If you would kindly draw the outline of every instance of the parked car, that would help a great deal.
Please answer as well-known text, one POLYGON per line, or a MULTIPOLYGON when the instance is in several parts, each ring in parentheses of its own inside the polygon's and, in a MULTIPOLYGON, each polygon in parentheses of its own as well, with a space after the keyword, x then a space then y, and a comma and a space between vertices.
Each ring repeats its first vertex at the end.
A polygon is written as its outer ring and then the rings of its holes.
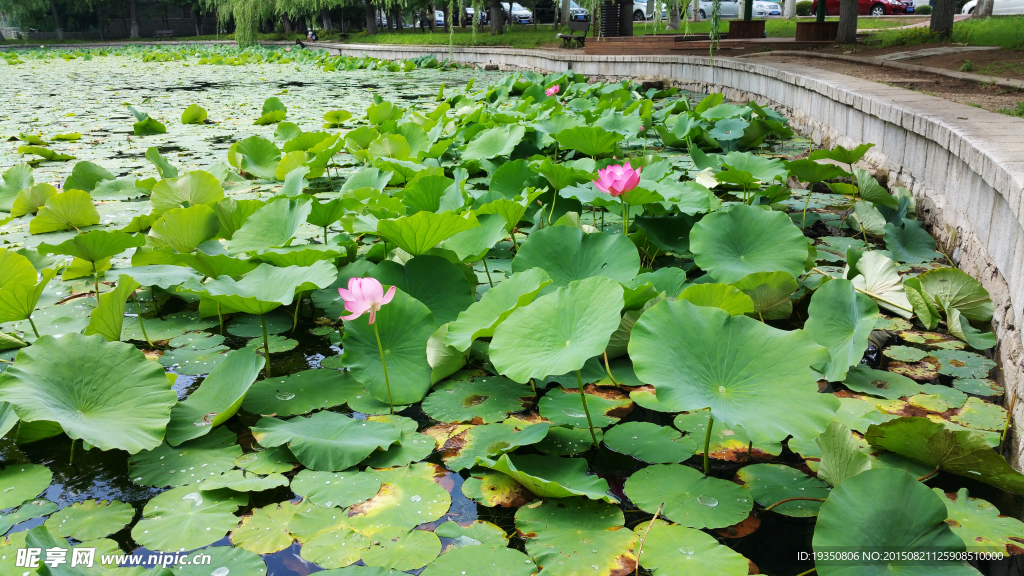
MULTIPOLYGON (((1017 15, 1024 14, 1024 0, 993 0, 993 6, 992 15, 1017 15)), ((977 0, 972 0, 963 6, 961 14, 972 14, 976 8, 977 0)))
MULTIPOLYGON (((536 17, 538 23, 551 23, 556 21, 560 12, 561 0, 538 0, 535 5, 534 10, 534 17, 536 17)), ((583 8, 573 0, 570 0, 570 19, 578 21, 590 21, 590 16, 589 11, 583 8)))
MULTIPOLYGON (((633 9, 633 21, 640 21, 653 20, 654 16, 654 12, 648 14, 647 10, 648 4, 646 1, 634 0, 633 9)), ((668 16, 667 13, 667 6, 663 1, 661 6, 662 10, 662 19, 666 20, 668 16)))
MULTIPOLYGON (((908 13, 907 6, 899 0, 858 0, 858 14, 863 15, 878 16, 908 13)), ((840 0, 826 0, 826 11, 828 15, 839 15, 840 0)), ((812 4, 812 14, 816 13, 818 0, 814 0, 812 4)))
MULTIPOLYGON (((755 18, 781 17, 782 13, 782 8, 779 2, 764 0, 754 0, 752 13, 755 18)), ((735 19, 742 18, 743 4, 735 0, 731 1, 727 0, 721 0, 720 17, 723 19, 735 19)), ((700 4, 700 15, 702 19, 707 19, 712 12, 712 2, 702 0, 700 4)))
POLYGON ((534 20, 532 12, 516 2, 512 2, 510 7, 508 2, 502 2, 503 9, 507 16, 511 11, 511 18, 512 22, 522 24, 532 24, 534 20))
POLYGON ((441 10, 435 10, 435 27, 442 28, 446 25, 445 21, 444 12, 441 10))

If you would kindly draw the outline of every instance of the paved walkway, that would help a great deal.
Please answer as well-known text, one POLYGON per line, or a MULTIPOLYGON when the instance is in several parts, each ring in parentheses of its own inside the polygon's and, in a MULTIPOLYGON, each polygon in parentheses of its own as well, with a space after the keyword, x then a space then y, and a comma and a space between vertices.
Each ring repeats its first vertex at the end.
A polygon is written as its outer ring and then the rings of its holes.
MULTIPOLYGON (((898 27, 874 29, 862 29, 858 30, 859 33, 872 32, 879 32, 891 30, 896 30, 918 28, 926 27, 930 25, 930 18, 918 23, 898 27)), ((958 22, 972 17, 972 15, 966 14, 954 14, 954 22, 958 22)))

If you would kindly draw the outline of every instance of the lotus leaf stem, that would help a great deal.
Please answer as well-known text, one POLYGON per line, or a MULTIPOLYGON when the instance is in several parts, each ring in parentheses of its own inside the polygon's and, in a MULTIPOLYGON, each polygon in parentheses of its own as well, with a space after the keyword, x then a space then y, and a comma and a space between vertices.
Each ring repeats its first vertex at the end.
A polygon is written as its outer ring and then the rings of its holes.
POLYGON ((628 210, 625 204, 623 196, 619 195, 622 212, 623 228, 623 234, 628 237, 628 210))
POLYGON ((95 269, 95 263, 94 266, 94 284, 97 303, 97 307, 99 303, 98 299, 100 294, 98 279, 98 270, 95 269))
POLYGON ((806 576, 815 572, 816 572, 816 568, 811 568, 811 569, 801 573, 796 576, 806 576))
POLYGON ((661 503, 659 507, 645 530, 640 542, 636 553, 637 561, 636 570, 634 576, 638 576, 640 567, 640 556, 642 553, 643 546, 651 528, 657 520, 663 509, 665 503, 661 503))
POLYGON ((270 378, 270 358, 267 329, 265 318, 265 314, 260 314, 264 348, 264 354, 266 362, 265 367, 265 378, 270 378))
POLYGON ((1000 440, 998 450, 1001 453, 1004 441, 1008 431, 1012 418, 1013 410, 1017 397, 1015 394, 1011 399, 1011 403, 1008 411, 1007 412, 1006 421, 1004 425, 1004 428, 1000 436, 1000 440))
POLYGON ((940 472, 940 466, 936 466, 936 468, 922 477, 918 478, 918 481, 924 482, 930 479, 934 476, 940 472))
POLYGON ((294 334, 297 326, 297 320, 301 308, 302 298, 301 292, 298 298, 296 298, 296 304, 295 309, 293 315, 293 326, 290 333, 294 334))
POLYGON ((557 200, 558 195, 558 191, 556 189, 554 192, 551 208, 549 212, 547 222, 548 226, 551 226, 551 223, 557 200))
POLYGON ((486 261, 486 254, 485 256, 482 260, 483 265, 485 269, 485 272, 488 278, 489 285, 493 288, 493 283, 486 261))
POLYGON ((621 386, 614 378, 610 369, 609 360, 607 355, 607 351, 604 351, 603 355, 604 355, 605 366, 607 374, 612 383, 616 386, 621 386))
POLYGON ((714 422, 713 418, 709 415, 704 443, 703 460, 703 468, 705 476, 709 476, 709 450, 711 434, 714 422))
POLYGON ((764 509, 765 511, 769 511, 778 506, 785 503, 792 501, 814 501, 825 502, 825 499, 820 498, 808 497, 792 497, 784 499, 769 506, 764 509))
POLYGON ((594 447, 598 446, 598 441, 595 432, 584 391, 584 387, 582 381, 581 370, 576 370, 578 382, 579 392, 588 423, 588 424, 594 447))
POLYGON ((390 408, 390 413, 394 415, 394 409, 387 370, 385 357, 379 334, 379 331, 376 324, 373 324, 376 338, 381 357, 381 361, 384 374, 385 382, 388 395, 388 400, 390 408))
POLYGON ((137 296, 133 301, 137 316, 143 336, 150 348, 154 348, 155 346, 149 338, 145 328, 143 319, 142 314, 138 306, 137 296))
POLYGON ((74 460, 74 451, 76 439, 72 438, 72 440, 70 450, 69 465, 72 465, 74 460))
POLYGON ((220 333, 223 337, 224 333, 224 326, 223 315, 221 309, 221 304, 219 301, 217 304, 217 311, 220 328, 220 333))
POLYGON ((801 226, 801 231, 805 230, 806 221, 806 217, 807 211, 811 197, 813 187, 812 183, 812 187, 807 189, 807 198, 805 202, 805 205, 803 209, 803 214, 801 226))
POLYGON ((31 315, 30 314, 27 318, 37 339, 40 337, 39 333, 31 317, 31 315))
MULTIPOLYGON (((854 286, 855 290, 872 298, 887 304, 904 311, 912 313, 914 312, 912 308, 907 308, 873 293, 869 291, 854 286)), ((831 275, 815 267, 811 271, 826 276, 831 276, 831 275)))

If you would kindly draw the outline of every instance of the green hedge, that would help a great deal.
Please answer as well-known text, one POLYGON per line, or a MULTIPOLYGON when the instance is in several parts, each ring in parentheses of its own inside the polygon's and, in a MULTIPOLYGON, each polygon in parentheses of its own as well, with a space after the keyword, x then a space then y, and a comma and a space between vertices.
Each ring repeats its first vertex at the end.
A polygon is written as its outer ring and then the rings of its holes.
POLYGON ((797 16, 812 16, 812 1, 808 0, 803 0, 796 3, 796 12, 797 16))
POLYGON ((915 8, 915 14, 922 15, 928 15, 932 14, 932 6, 928 5, 923 5, 915 8))

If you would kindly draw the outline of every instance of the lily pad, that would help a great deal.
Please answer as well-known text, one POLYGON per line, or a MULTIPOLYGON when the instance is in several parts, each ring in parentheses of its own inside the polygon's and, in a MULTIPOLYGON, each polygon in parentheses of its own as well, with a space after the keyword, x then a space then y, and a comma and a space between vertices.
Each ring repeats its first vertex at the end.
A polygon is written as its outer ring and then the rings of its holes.
POLYGON ((807 243, 802 232, 785 213, 764 210, 754 206, 738 205, 726 211, 713 213, 704 217, 694 227, 691 233, 690 246, 697 264, 719 282, 733 284, 752 272, 786 271, 795 277, 802 273, 808 256, 807 243))
MULTIPOLYGON (((588 427, 588 420, 578 389, 569 390, 559 387, 549 391, 538 403, 538 408, 542 416, 557 424, 583 428, 588 427)), ((632 399, 617 390, 602 389, 592 386, 584 390, 591 419, 595 428, 603 428, 615 423, 632 408, 632 399)))
MULTIPOLYGON (((539 451, 545 454, 557 456, 571 456, 584 453, 593 448, 593 439, 588 428, 551 427, 545 439, 533 446, 539 451)), ((602 429, 595 428, 594 433, 600 443, 605 435, 602 429)))
MULTIPOLYGON (((15 365, 0 375, 0 400, 11 403, 18 417, 24 422, 43 421, 59 423, 66 434, 74 439, 81 439, 103 450, 118 448, 133 453, 159 447, 172 405, 178 400, 160 366, 150 361, 133 346, 118 342, 108 342, 101 336, 67 334, 59 339, 49 336, 39 337, 32 346, 19 350, 15 365)), ((29 496, 16 499, 22 502, 29 496)))
POLYGON ((749 565, 746 558, 720 543, 712 536, 702 531, 658 520, 651 525, 647 521, 637 525, 634 531, 638 539, 646 536, 640 555, 640 564, 655 576, 744 576, 748 573, 749 565))
POLYGON ((752 313, 756 310, 752 298, 733 285, 713 283, 690 285, 679 294, 679 299, 683 299, 699 306, 708 306, 722 309, 733 315, 752 313))
POLYGON ((386 448, 399 440, 400 432, 395 426, 379 422, 359 421, 340 414, 328 412, 319 412, 308 418, 298 416, 287 421, 265 416, 252 427, 253 436, 264 446, 271 447, 287 444, 291 451, 301 463, 311 469, 330 472, 346 469, 360 462, 378 448, 386 448))
POLYGON ((159 494, 148 502, 143 511, 143 517, 132 530, 132 539, 150 550, 171 551, 185 549, 190 550, 213 544, 238 525, 239 519, 233 513, 248 502, 247 494, 224 490, 204 492, 190 486, 184 486, 159 494))
POLYGON ((515 455, 514 461, 508 453, 495 460, 479 459, 478 464, 510 476, 532 493, 543 498, 565 498, 573 496, 584 496, 592 500, 601 500, 611 503, 617 502, 616 498, 610 494, 607 481, 595 475, 589 475, 587 460, 580 458, 562 458, 557 456, 515 455))
POLYGON ((610 504, 578 498, 563 500, 549 500, 536 504, 519 508, 515 515, 516 527, 526 540, 526 549, 543 571, 554 576, 569 576, 580 574, 607 576, 631 573, 636 565, 634 549, 637 539, 633 532, 623 527, 623 513, 619 508, 610 504))
POLYGON ((299 511, 309 507, 303 502, 296 503, 286 502, 272 504, 253 510, 252 514, 243 517, 241 523, 230 535, 231 542, 239 548, 259 554, 268 554, 284 550, 293 544, 294 536, 289 532, 291 522, 299 511))
POLYGON ((293 455, 285 447, 276 447, 243 454, 235 459, 235 465, 241 468, 257 474, 283 473, 293 470, 298 464, 293 455))
POLYGON ((242 453, 241 447, 236 444, 236 435, 223 427, 218 427, 203 437, 185 443, 177 447, 172 447, 165 442, 153 450, 140 453, 129 459, 129 474, 133 482, 140 485, 160 487, 169 486, 186 486, 199 483, 211 477, 217 476, 234 468, 235 459, 242 453))
POLYGON ((347 528, 327 529, 315 535, 303 544, 300 554, 303 559, 314 563, 323 568, 336 568, 348 566, 359 560, 363 553, 369 548, 370 540, 366 535, 347 528))
MULTIPOLYGON (((759 504, 766 507, 789 498, 816 498, 827 499, 830 489, 824 482, 810 477, 799 470, 784 465, 774 464, 755 464, 742 468, 737 474, 737 478, 759 504)), ((779 505, 771 510, 777 513, 794 517, 812 517, 817 515, 822 503, 810 500, 796 500, 779 505)))
MULTIPOLYGON (((186 375, 199 375, 211 373, 215 369, 227 358, 224 353, 230 349, 226 346, 214 346, 210 348, 197 348, 194 344, 166 352, 160 358, 160 365, 173 369, 176 373, 186 375)), ((198 343, 204 345, 208 343, 198 343)))
POLYGON ((533 494, 513 478, 501 472, 496 472, 485 469, 473 469, 470 477, 465 480, 462 486, 463 495, 483 506, 494 507, 517 508, 536 499, 533 494))
MULTIPOLYGON (((419 433, 412 431, 403 430, 398 443, 394 444, 386 450, 374 452, 366 461, 366 465, 375 468, 387 468, 397 466, 402 466, 425 459, 433 453, 436 446, 434 439, 427 435, 419 433)), ((371 420, 382 416, 370 416, 371 420)))
POLYGON ((521 431, 510 425, 500 424, 492 424, 472 427, 449 440, 442 448, 445 455, 445 464, 449 469, 457 471, 474 466, 478 459, 496 458, 519 447, 534 444, 540 441, 547 435, 550 424, 542 423, 524 427, 521 431))
POLYGON ((48 487, 52 479, 52 474, 49 469, 44 466, 36 464, 12 464, 0 470, 0 509, 6 509, 14 507, 31 498, 35 497, 48 487))
POLYGON ((423 211, 410 216, 406 216, 393 220, 381 220, 377 226, 377 234, 390 244, 396 245, 415 257, 425 253, 446 239, 460 232, 479 226, 475 216, 470 213, 468 218, 449 211, 437 213, 423 211))
MULTIPOLYGON (((769 459, 782 453, 781 443, 773 440, 758 439, 754 441, 742 426, 727 428, 719 422, 715 422, 712 428, 709 446, 709 458, 734 462, 743 462, 753 459, 769 459)), ((678 414, 673 421, 673 425, 680 430, 686 432, 694 442, 697 455, 703 455, 703 442, 707 434, 709 415, 707 410, 678 414)))
POLYGON ((202 488, 207 491, 211 490, 228 489, 238 492, 259 492, 288 485, 288 480, 283 475, 275 473, 263 476, 239 470, 231 470, 218 476, 211 477, 204 481, 202 488))
POLYGON ((542 268, 532 268, 514 274, 486 292, 478 302, 473 303, 459 314, 457 319, 449 323, 448 331, 445 338, 445 343, 462 351, 468 350, 473 341, 478 338, 493 336, 495 328, 516 309, 530 304, 541 290, 551 282, 542 268))
POLYGON ((324 369, 306 370, 282 377, 274 377, 258 381, 251 387, 242 404, 243 409, 254 414, 275 415, 282 417, 309 413, 318 409, 329 408, 344 404, 358 392, 362 392, 362 386, 355 382, 349 373, 324 369))
POLYGON ((888 347, 882 353, 887 357, 900 362, 918 362, 929 355, 926 352, 919 349, 906 346, 897 345, 888 347))
MULTIPOLYGON (((420 301, 430 309, 435 321, 439 325, 455 320, 461 312, 474 303, 473 295, 466 277, 460 269, 446 259, 439 256, 421 255, 406 262, 404 266, 391 261, 383 261, 370 271, 369 276, 375 278, 385 285, 392 285, 420 301)), ((348 314, 339 309, 338 314, 348 314)), ((332 311, 328 309, 328 314, 333 315, 332 311)))
POLYGON ((693 456, 697 448, 695 442, 688 436, 684 438, 682 434, 670 427, 646 422, 629 422, 612 427, 604 435, 604 442, 611 449, 634 457, 642 461, 654 464, 682 462, 693 456))
POLYGON ((207 574, 220 574, 224 576, 231 574, 242 574, 254 576, 264 576, 267 572, 267 567, 264 561, 258 554, 242 549, 226 546, 217 546, 204 549, 204 553, 210 554, 211 562, 207 564, 181 564, 176 566, 173 572, 174 576, 207 576, 207 574))
MULTIPOLYGON (((57 510, 57 504, 45 499, 40 498, 36 499, 27 500, 15 511, 5 515, 0 515, 0 534, 6 534, 13 526, 32 519, 48 515, 57 510)), ((0 560, 4 559, 0 554, 0 560)))
MULTIPOLYGON (((228 325, 227 330, 229 334, 245 338, 262 337, 262 327, 259 315, 251 314, 244 314, 240 315, 236 315, 228 325)), ((265 315, 268 335, 277 335, 291 329, 292 323, 292 318, 285 314, 276 313, 270 313, 265 315)))
POLYGON ((951 420, 968 428, 997 431, 1004 430, 1007 418, 1007 410, 996 404, 986 402, 978 398, 972 397, 967 399, 963 407, 956 415, 952 416, 951 420))
POLYGON ((1005 392, 1004 387, 995 381, 988 379, 958 379, 953 381, 953 387, 968 394, 987 397, 1001 397, 1005 392))
POLYGON ((904 330, 899 333, 899 338, 905 342, 919 345, 929 350, 944 349, 961 350, 965 348, 965 343, 950 335, 932 332, 923 332, 908 330, 904 330))
POLYGON ((969 497, 968 488, 962 488, 954 495, 945 493, 940 489, 934 487, 933 492, 941 498, 946 507, 947 517, 946 522, 955 534, 960 537, 969 549, 990 552, 999 552, 1010 555, 1018 552, 1024 539, 1024 522, 1014 518, 1000 515, 999 510, 990 503, 982 499, 969 497))
POLYGON ((869 343, 868 338, 873 330, 879 308, 871 299, 855 291, 852 283, 846 280, 836 279, 828 282, 813 293, 808 310, 808 318, 803 328, 817 343, 827 347, 832 358, 829 362, 817 367, 828 381, 844 381, 850 367, 858 365, 869 343))
MULTIPOLYGON (((197 311, 185 311, 166 315, 162 319, 158 318, 145 319, 146 334, 153 341, 168 340, 182 335, 188 332, 200 331, 217 325, 217 319, 201 319, 197 311)), ((137 318, 129 317, 124 319, 123 330, 123 339, 145 342, 145 336, 142 331, 137 318)))
POLYGON ((935 350, 930 354, 940 361, 939 373, 957 378, 986 378, 996 365, 994 361, 979 354, 957 350, 935 350))
POLYGON ((421 574, 425 576, 461 576, 462 572, 477 574, 486 574, 490 576, 530 576, 536 570, 530 557, 520 551, 500 545, 485 545, 479 546, 467 546, 450 549, 428 565, 421 574))
POLYGON ((467 525, 463 525, 451 520, 441 523, 434 531, 440 537, 454 540, 446 549, 446 552, 457 548, 474 546, 503 547, 508 546, 508 536, 503 529, 487 521, 477 520, 467 525))
POLYGON ((381 483, 379 476, 371 472, 360 472, 355 468, 345 471, 334 473, 303 470, 291 480, 291 488, 296 494, 304 497, 314 504, 328 508, 333 507, 348 507, 365 501, 376 495, 380 489, 381 483))
POLYGON ((747 517, 753 506, 751 494, 743 488, 733 483, 711 477, 706 477, 696 470, 679 464, 658 464, 643 469, 635 473, 627 480, 624 490, 631 501, 643 510, 653 513, 664 502, 663 516, 683 526, 698 528, 713 528, 729 526, 740 522, 747 517))
POLYGON ((350 507, 348 521, 354 528, 366 534, 372 534, 392 528, 407 529, 439 519, 448 511, 451 505, 451 497, 445 489, 430 480, 415 476, 406 476, 384 483, 377 494, 368 500, 350 507))
MULTIPOLYGON (((266 344, 271 354, 279 353, 289 351, 295 349, 299 343, 293 339, 278 335, 268 336, 266 344)), ((245 344, 247 348, 252 349, 258 354, 263 355, 264 351, 264 343, 262 338, 254 338, 245 344)))
POLYGON ((430 531, 422 530, 413 530, 409 531, 398 528, 392 528, 376 533, 367 551, 363 552, 362 561, 369 566, 375 566, 398 570, 409 570, 421 568, 437 557, 441 549, 441 544, 437 535, 430 531))
POLYGON ((133 520, 135 513, 134 509, 131 505, 118 501, 99 501, 90 499, 69 506, 62 509, 48 518, 45 524, 47 529, 56 536, 65 537, 71 537, 79 541, 92 540, 105 537, 124 528, 133 520))
POLYGON ((423 402, 422 409, 430 417, 441 422, 471 422, 479 424, 498 422, 505 419, 509 413, 520 411, 525 408, 534 395, 529 387, 499 376, 485 374, 462 373, 440 383, 423 402))
POLYGON ((635 277, 640 267, 640 259, 636 247, 622 235, 586 234, 578 228, 567 226, 551 226, 534 233, 520 248, 512 262, 512 272, 519 272, 541 267, 548 274, 556 286, 567 286, 570 282, 596 276, 603 276, 625 284, 635 277))
POLYGON ((859 364, 849 370, 843 384, 852 391, 868 394, 888 399, 896 399, 913 395, 920 392, 921 386, 909 378, 892 372, 873 369, 865 365, 859 364))

